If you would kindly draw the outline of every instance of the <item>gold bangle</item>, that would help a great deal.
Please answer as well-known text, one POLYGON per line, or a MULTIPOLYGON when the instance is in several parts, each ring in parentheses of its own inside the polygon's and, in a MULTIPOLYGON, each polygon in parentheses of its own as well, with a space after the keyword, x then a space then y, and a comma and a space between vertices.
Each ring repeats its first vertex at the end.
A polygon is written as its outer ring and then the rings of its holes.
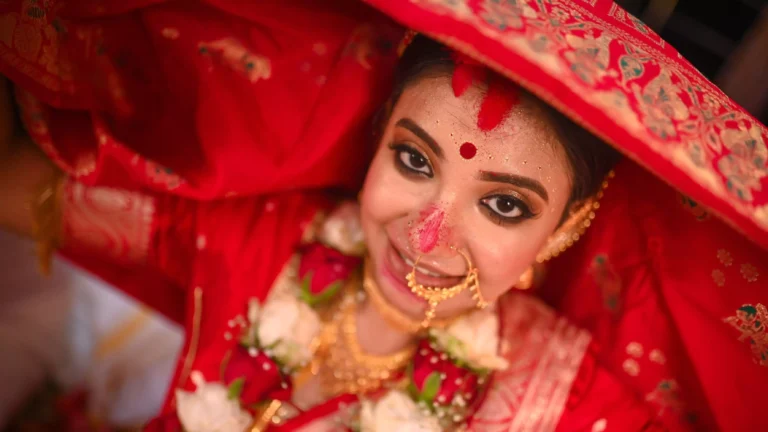
POLYGON ((60 244, 62 218, 60 200, 64 175, 58 171, 40 188, 31 204, 31 209, 34 225, 34 236, 37 241, 37 251, 39 268, 42 274, 48 276, 50 273, 53 254, 60 244))

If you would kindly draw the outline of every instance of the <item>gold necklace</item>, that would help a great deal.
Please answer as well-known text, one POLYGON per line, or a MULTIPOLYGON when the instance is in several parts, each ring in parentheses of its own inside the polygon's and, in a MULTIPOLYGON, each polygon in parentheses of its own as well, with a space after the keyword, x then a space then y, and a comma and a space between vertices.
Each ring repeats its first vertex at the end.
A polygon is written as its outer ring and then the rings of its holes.
MULTIPOLYGON (((409 317, 394 307, 385 299, 372 275, 370 260, 366 258, 364 268, 364 274, 363 287, 375 308, 389 325, 403 332, 415 334, 425 330, 422 321, 415 320, 409 317)), ((448 319, 432 319, 429 326, 433 328, 445 328, 455 321, 459 317, 448 319)))
POLYGON ((320 337, 320 342, 315 359, 322 384, 328 398, 344 394, 364 394, 381 388, 383 383, 392 378, 408 364, 414 355, 416 347, 410 346, 393 354, 385 356, 378 356, 365 353, 358 341, 356 318, 357 307, 354 293, 348 292, 343 299, 338 312, 324 328, 320 337))

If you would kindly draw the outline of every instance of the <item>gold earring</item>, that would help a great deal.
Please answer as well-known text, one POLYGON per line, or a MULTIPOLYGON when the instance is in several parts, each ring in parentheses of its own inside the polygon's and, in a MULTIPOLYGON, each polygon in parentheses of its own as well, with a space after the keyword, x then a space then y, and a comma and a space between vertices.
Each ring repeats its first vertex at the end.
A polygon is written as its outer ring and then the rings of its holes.
POLYGON ((483 298, 479 288, 479 283, 477 277, 478 271, 472 264, 468 256, 462 252, 458 252, 464 257, 467 262, 468 268, 467 274, 464 281, 451 287, 446 288, 425 286, 416 282, 416 269, 420 260, 424 255, 419 256, 414 263, 411 271, 406 277, 407 284, 412 293, 427 301, 428 307, 425 318, 420 325, 424 328, 428 328, 435 317, 437 305, 444 301, 454 297, 463 291, 469 288, 479 308, 487 307, 487 303, 483 298))
POLYGON ((534 280, 535 274, 534 266, 532 265, 527 268, 523 274, 521 275, 519 280, 515 287, 520 290, 526 290, 530 289, 533 284, 534 280))
POLYGON ((559 255, 578 241, 585 232, 591 225, 596 213, 600 206, 600 200, 614 175, 614 171, 610 171, 605 177, 602 183, 601 188, 594 196, 588 199, 579 207, 571 212, 567 220, 550 236, 546 245, 539 253, 536 258, 537 263, 543 263, 559 255))

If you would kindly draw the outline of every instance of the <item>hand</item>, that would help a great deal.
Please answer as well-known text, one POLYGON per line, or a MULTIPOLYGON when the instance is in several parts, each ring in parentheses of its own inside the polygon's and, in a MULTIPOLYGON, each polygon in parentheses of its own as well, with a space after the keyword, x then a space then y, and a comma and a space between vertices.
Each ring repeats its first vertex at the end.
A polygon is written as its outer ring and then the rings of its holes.
POLYGON ((57 169, 47 157, 34 145, 29 136, 23 134, 17 128, 11 84, 6 78, 0 75, 0 228, 8 229, 24 235, 32 235, 34 226, 29 207, 30 200, 34 197, 41 185, 56 175, 57 169))

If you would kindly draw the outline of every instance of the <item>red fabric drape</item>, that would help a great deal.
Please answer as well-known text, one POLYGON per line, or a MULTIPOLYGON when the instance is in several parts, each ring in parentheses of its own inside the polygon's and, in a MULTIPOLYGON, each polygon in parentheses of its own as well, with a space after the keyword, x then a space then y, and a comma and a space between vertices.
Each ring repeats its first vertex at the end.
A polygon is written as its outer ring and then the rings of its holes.
MULTIPOLYGON (((767 254, 759 245, 768 246, 768 154, 766 129, 714 87, 651 30, 610 1, 441 1, 369 0, 382 14, 357 2, 316 2, 295 0, 250 3, 210 2, 54 2, 9 1, 0 5, 0 71, 17 83, 19 103, 30 134, 61 167, 85 184, 157 191, 201 200, 260 194, 254 203, 212 203, 221 211, 192 210, 199 218, 187 234, 218 233, 213 247, 221 256, 190 259, 191 286, 173 290, 189 251, 157 230, 153 252, 166 281, 157 283, 156 273, 129 272, 73 249, 72 257, 122 287, 182 320, 181 299, 185 299, 187 331, 193 331, 197 298, 185 295, 200 282, 206 321, 219 323, 200 329, 209 345, 195 347, 202 365, 220 361, 225 321, 250 295, 263 295, 298 236, 298 225, 321 204, 302 204, 301 194, 286 196, 286 211, 261 219, 268 194, 304 189, 358 186, 371 145, 371 119, 387 94, 401 29, 391 19, 441 40, 514 79, 630 156, 609 188, 594 225, 579 245, 553 262, 541 295, 568 317, 593 333, 601 372, 575 386, 574 400, 560 422, 559 430, 578 430, 599 416, 606 403, 597 393, 615 379, 656 409, 659 420, 672 430, 758 430, 768 427, 759 410, 768 401, 761 390, 768 384, 767 254)), ((161 204, 157 215, 161 228, 186 217, 161 204)))

